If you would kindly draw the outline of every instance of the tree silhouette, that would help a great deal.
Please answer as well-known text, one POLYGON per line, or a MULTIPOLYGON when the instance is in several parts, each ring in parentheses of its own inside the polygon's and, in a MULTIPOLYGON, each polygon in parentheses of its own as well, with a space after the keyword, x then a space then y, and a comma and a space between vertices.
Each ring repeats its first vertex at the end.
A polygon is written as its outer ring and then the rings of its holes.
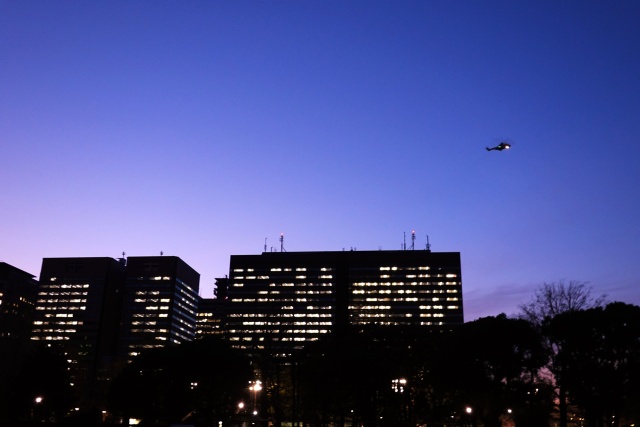
MULTIPOLYGON (((536 328, 541 329, 544 323, 563 313, 568 313, 602 306, 607 298, 605 294, 595 298, 592 294, 592 288, 588 286, 586 282, 572 280, 568 282, 561 280, 557 282, 545 283, 536 290, 530 302, 519 306, 521 312, 520 317, 530 321, 536 328)), ((566 391, 562 382, 558 382, 557 392, 559 407, 560 427, 567 427, 567 402, 566 391)), ((562 369, 561 362, 555 358, 560 343, 547 340, 545 343, 549 351, 550 361, 554 368, 552 371, 559 375, 562 369)))
POLYGON ((581 407, 584 412, 587 425, 595 427, 612 426, 617 427, 625 417, 638 416, 640 379, 640 307, 621 303, 610 303, 605 308, 599 307, 560 314, 549 321, 546 330, 552 341, 558 344, 556 362, 552 367, 557 381, 566 388, 572 401, 581 407))
POLYGON ((127 417, 140 418, 158 425, 187 421, 201 421, 209 424, 223 420, 227 420, 235 413, 238 402, 244 397, 248 381, 253 377, 249 361, 245 356, 229 347, 227 343, 216 337, 210 336, 195 341, 174 346, 150 350, 139 355, 126 367, 113 383, 110 395, 112 409, 127 417))

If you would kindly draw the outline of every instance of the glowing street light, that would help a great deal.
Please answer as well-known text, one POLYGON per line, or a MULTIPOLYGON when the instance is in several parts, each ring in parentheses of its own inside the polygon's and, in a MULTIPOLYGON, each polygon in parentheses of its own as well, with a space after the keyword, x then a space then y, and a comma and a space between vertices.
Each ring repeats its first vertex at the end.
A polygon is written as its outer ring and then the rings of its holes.
POLYGON ((253 414, 257 416, 257 393, 262 390, 261 380, 256 380, 249 388, 253 393, 253 414))

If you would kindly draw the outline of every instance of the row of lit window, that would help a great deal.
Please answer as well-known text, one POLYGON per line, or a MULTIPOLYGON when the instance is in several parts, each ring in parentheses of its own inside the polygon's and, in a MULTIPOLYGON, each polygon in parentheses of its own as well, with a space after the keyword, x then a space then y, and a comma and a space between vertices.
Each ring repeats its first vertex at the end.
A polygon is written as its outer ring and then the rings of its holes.
POLYGON ((40 291, 38 294, 39 297, 43 297, 76 296, 84 296, 88 295, 88 291, 60 291, 62 292, 54 291, 40 291))
POLYGON ((31 331, 35 334, 44 334, 48 333, 52 334, 55 333, 60 334, 65 333, 70 334, 75 333, 78 331, 75 329, 43 329, 35 328, 31 331))
POLYGON ((371 302, 378 302, 401 301, 434 301, 436 302, 441 300, 452 301, 458 301, 459 299, 454 297, 444 298, 433 297, 431 298, 421 298, 419 299, 414 297, 400 298, 386 298, 368 297, 366 298, 352 298, 352 302, 364 302, 362 301, 371 302))
MULTIPOLYGON (((301 335, 308 334, 325 334, 331 331, 327 329, 281 329, 283 330, 275 329, 268 329, 266 330, 239 330, 227 331, 231 334, 249 334, 253 335, 262 333, 271 335, 274 334, 297 334, 301 335)), ((252 337, 244 337, 245 340, 250 340, 252 337)))
POLYGON ((284 325, 284 326, 288 325, 303 326, 331 326, 333 322, 304 322, 300 321, 290 322, 269 322, 255 321, 257 322, 250 321, 246 321, 241 323, 245 326, 255 326, 253 325, 262 326, 279 326, 284 325))
POLYGON ((32 335, 31 340, 40 340, 55 341, 70 340, 70 336, 47 336, 43 337, 33 336, 32 335))
POLYGON ((157 302, 165 303, 169 303, 171 299, 167 298, 160 298, 162 299, 154 298, 149 299, 141 298, 136 298, 134 301, 134 302, 139 303, 159 303, 157 302))
POLYGON ((401 282, 354 282, 351 286, 358 287, 379 287, 392 286, 390 287, 401 286, 445 286, 459 285, 460 282, 451 281, 443 282, 444 281, 436 282, 415 282, 417 281, 409 282, 405 282, 399 281, 401 282))
POLYGON ((382 266, 384 267, 380 267, 380 271, 384 271, 411 270, 430 270, 430 266, 410 267, 398 267, 394 266, 392 267, 386 266, 382 266))
MULTIPOLYGON (((295 290, 293 294, 300 295, 329 295, 333 293, 333 290, 295 290)), ((260 295, 277 295, 281 294, 281 290, 262 290, 257 292, 260 295)))
MULTIPOLYGON (((44 283, 42 285, 49 288, 53 289, 58 288, 89 288, 90 286, 91 285, 85 283, 83 284, 48 284, 48 285, 44 283)), ((56 276, 49 279, 53 282, 57 280, 56 276)))
POLYGON ((353 325, 368 325, 373 324, 383 326, 407 325, 433 326, 440 326, 444 325, 444 322, 427 322, 423 321, 419 322, 385 322, 379 321, 375 322, 365 321, 353 321, 353 325))
POLYGON ((168 317, 168 314, 166 313, 155 313, 147 314, 141 313, 132 314, 134 318, 154 318, 158 317, 162 318, 164 317, 168 317))
POLYGON ((160 295, 160 291, 154 290, 139 290, 135 292, 136 297, 137 296, 143 296, 148 295, 155 296, 160 295))
POLYGON ((183 290, 183 288, 187 290, 186 294, 191 295, 195 298, 196 295, 197 297, 197 291, 191 286, 179 278, 174 279, 178 285, 177 288, 179 290, 183 290))
MULTIPOLYGON (((402 317, 406 318, 413 317, 411 313, 405 314, 397 314, 391 315, 388 313, 358 313, 356 317, 353 313, 351 317, 358 318, 377 318, 398 317, 402 317)), ((444 317, 444 313, 420 313, 418 317, 444 317)))
MULTIPOLYGON (((297 287, 295 288, 304 287, 329 287, 333 286, 333 282, 324 282, 316 283, 312 282, 298 283, 288 282, 282 283, 278 283, 272 282, 274 283, 269 283, 269 287, 297 287)), ((245 283, 239 282, 233 284, 233 287, 243 287, 245 283)))
MULTIPOLYGON (((349 310, 391 310, 393 306, 387 305, 369 305, 365 306, 349 306, 349 310)), ((420 305, 419 308, 421 310, 441 310, 445 308, 444 305, 420 305)), ((456 305, 449 305, 445 307, 450 310, 457 309, 460 307, 456 305)))
POLYGON ((59 321, 57 320, 52 322, 50 321, 34 321, 33 324, 36 325, 48 325, 52 324, 57 325, 82 325, 85 323, 82 321, 59 321))
MULTIPOLYGON (((303 267, 297 267, 294 269, 290 267, 279 268, 275 267, 276 268, 271 268, 270 271, 307 271, 307 268, 303 267)), ((326 267, 322 267, 321 266, 320 271, 332 271, 333 269, 334 268, 326 267)), ((245 270, 241 268, 237 268, 232 271, 235 272, 244 272, 245 270)), ((248 268, 247 267, 246 272, 253 272, 256 271, 252 268, 248 268)))
POLYGON ((298 302, 296 303, 315 302, 319 300, 315 298, 310 298, 310 299, 298 297, 296 298, 255 298, 234 298, 230 300, 233 302, 275 302, 279 303, 288 302, 298 302))
POLYGON ((457 294, 461 292, 457 289, 420 289, 416 290, 408 289, 401 290, 381 289, 377 289, 356 289, 351 292, 355 295, 364 294, 390 294, 394 292, 401 293, 403 292, 407 294, 439 294, 443 293, 452 294, 457 294))
POLYGON ((61 298, 59 299, 50 299, 46 300, 44 299, 40 299, 36 302, 39 304, 43 304, 47 303, 52 304, 60 304, 65 303, 67 304, 72 303, 70 304, 77 303, 86 303, 86 298, 79 298, 71 299, 65 298, 61 298))
POLYGON ((43 311, 54 310, 86 310, 86 306, 62 306, 64 307, 58 306, 37 306, 36 309, 39 310, 43 311))
MULTIPOLYGON (((239 280, 243 279, 248 280, 269 280, 271 276, 262 275, 264 276, 234 276, 233 279, 235 280, 239 280)), ((316 277, 319 279, 332 279, 334 275, 330 275, 324 274, 316 277)), ((305 275, 296 275, 295 278, 298 279, 305 279, 308 277, 305 275)))
POLYGON ((229 314, 228 313, 227 317, 232 318, 250 318, 254 317, 261 318, 278 318, 282 317, 285 318, 296 317, 319 318, 332 317, 332 314, 324 313, 284 313, 278 312, 273 314, 255 313, 229 314))

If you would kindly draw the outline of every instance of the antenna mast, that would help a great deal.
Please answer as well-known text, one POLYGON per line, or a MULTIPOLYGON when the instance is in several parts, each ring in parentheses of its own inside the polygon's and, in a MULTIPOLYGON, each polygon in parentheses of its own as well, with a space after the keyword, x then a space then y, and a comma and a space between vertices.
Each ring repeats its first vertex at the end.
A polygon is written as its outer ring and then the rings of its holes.
POLYGON ((415 249, 415 231, 412 231, 411 240, 412 241, 410 249, 413 250, 415 249))
POLYGON ((430 251, 430 248, 431 246, 429 242, 429 237, 430 236, 426 235, 427 241, 426 246, 426 250, 429 251, 430 251))
POLYGON ((286 250, 284 248, 284 243, 283 245, 284 239, 284 233, 281 233, 280 236, 280 252, 286 252, 286 250))

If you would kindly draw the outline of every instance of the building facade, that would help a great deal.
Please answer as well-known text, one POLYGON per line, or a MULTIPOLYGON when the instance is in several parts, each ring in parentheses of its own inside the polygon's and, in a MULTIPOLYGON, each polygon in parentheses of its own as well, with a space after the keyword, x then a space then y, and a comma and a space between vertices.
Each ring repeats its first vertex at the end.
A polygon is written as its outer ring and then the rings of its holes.
POLYGON ((6 402, 8 397, 16 391, 12 389, 13 380, 20 369, 27 353, 30 340, 32 321, 38 292, 37 283, 33 275, 6 263, 0 262, 0 405, 0 412, 2 412, 2 402, 6 402))
POLYGON ((178 344, 193 340, 196 335, 196 321, 199 296, 198 297, 200 275, 180 258, 173 256, 155 256, 151 257, 127 257, 126 279, 122 307, 121 329, 119 343, 119 358, 129 361, 145 349, 163 347, 169 344, 178 344))
POLYGON ((13 341, 28 340, 31 333, 31 323, 37 297, 38 284, 33 275, 8 264, 4 262, 0 262, 0 340, 9 340, 13 341))
POLYGON ((95 258, 45 258, 42 265, 37 303, 32 330, 32 340, 42 341, 66 354, 72 379, 80 388, 95 381, 103 370, 109 370, 114 361, 118 332, 118 325, 120 310, 120 299, 123 287, 125 274, 125 261, 106 257, 95 258))
POLYGON ((219 335, 223 334, 223 325, 226 305, 228 301, 227 294, 229 280, 226 276, 225 278, 216 278, 214 294, 216 298, 203 298, 199 299, 196 329, 197 338, 207 335, 219 335))
POLYGON ((441 252, 403 250, 395 251, 287 252, 266 252, 259 255, 231 255, 227 311, 225 330, 230 341, 235 347, 255 352, 264 351, 274 354, 288 355, 329 333, 364 332, 370 329, 402 331, 420 331, 449 328, 463 323, 463 310, 460 254, 456 252, 441 252))

